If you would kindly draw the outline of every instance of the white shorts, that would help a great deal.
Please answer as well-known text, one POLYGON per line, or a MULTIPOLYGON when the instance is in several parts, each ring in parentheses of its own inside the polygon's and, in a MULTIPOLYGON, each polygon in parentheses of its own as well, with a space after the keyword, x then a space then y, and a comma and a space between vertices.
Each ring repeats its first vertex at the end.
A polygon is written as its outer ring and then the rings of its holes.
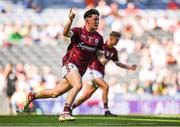
POLYGON ((71 63, 67 63, 69 64, 65 64, 62 68, 62 77, 64 78, 69 72, 74 71, 78 71, 78 69, 75 64, 71 63))
MULTIPOLYGON (((94 85, 93 81, 97 78, 103 78, 103 74, 96 70, 91 70, 93 69, 88 68, 85 73, 82 79, 89 82, 87 83, 90 85, 94 85)), ((99 87, 97 85, 94 87, 99 87)))

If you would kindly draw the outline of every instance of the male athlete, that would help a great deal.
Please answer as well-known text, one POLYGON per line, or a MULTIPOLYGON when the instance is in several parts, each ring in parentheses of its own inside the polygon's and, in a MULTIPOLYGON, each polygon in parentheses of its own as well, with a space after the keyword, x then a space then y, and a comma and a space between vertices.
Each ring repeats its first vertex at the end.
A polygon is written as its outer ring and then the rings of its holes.
POLYGON ((97 90, 98 87, 102 88, 102 98, 104 106, 105 116, 118 116, 116 115, 111 113, 108 108, 108 94, 109 88, 108 84, 104 81, 103 76, 104 78, 105 65, 111 60, 118 66, 123 68, 131 70, 135 70, 136 69, 136 65, 129 66, 124 64, 120 63, 118 59, 118 53, 114 46, 117 44, 121 36, 122 35, 118 32, 112 31, 109 36, 110 36, 109 38, 104 45, 105 59, 106 59, 103 64, 101 63, 96 59, 93 60, 88 67, 88 68, 83 78, 83 82, 85 89, 83 92, 82 96, 76 99, 72 107, 72 110, 84 102, 89 98, 91 97, 93 93, 97 90))
POLYGON ((65 36, 71 39, 71 43, 69 45, 66 53, 62 61, 63 65, 62 70, 63 74, 63 78, 57 86, 53 89, 48 89, 37 92, 36 93, 32 92, 29 93, 27 98, 27 102, 24 108, 24 110, 26 110, 31 102, 36 99, 49 98, 55 98, 63 94, 71 89, 71 91, 67 96, 63 112, 59 119, 61 121, 75 120, 75 118, 70 115, 70 107, 71 107, 78 92, 81 90, 82 86, 82 77, 86 70, 90 61, 95 57, 97 52, 103 52, 103 37, 97 32, 95 31, 98 29, 99 21, 99 12, 95 9, 91 9, 85 12, 84 15, 85 24, 84 27, 75 27, 71 29, 71 26, 73 21, 75 17, 75 13, 70 8, 69 16, 69 20, 65 26, 63 33, 64 35, 65 36))

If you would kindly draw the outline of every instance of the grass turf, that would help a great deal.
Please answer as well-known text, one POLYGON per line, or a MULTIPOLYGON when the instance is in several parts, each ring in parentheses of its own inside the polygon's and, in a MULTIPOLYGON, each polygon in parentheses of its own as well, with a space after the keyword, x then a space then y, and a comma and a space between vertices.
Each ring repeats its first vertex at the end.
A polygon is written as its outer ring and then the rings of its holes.
POLYGON ((107 117, 95 115, 78 115, 74 117, 78 118, 74 121, 59 122, 58 120, 58 116, 48 116, 42 115, 44 116, 30 115, 19 115, 17 116, 0 116, 0 126, 57 126, 76 127, 103 127, 122 126, 129 126, 127 127, 134 126, 159 126, 180 126, 180 115, 169 115, 151 116, 145 115, 147 116, 139 115, 123 115, 116 117, 107 117))

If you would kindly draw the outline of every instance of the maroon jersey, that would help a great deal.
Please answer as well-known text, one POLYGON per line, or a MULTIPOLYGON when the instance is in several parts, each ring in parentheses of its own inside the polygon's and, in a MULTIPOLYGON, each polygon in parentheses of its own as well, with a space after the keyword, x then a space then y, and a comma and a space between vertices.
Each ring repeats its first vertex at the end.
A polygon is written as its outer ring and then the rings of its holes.
POLYGON ((88 32, 85 27, 81 28, 82 27, 76 27, 71 30, 73 33, 72 37, 71 38, 71 42, 64 57, 63 58, 62 63, 63 61, 63 65, 70 63, 72 63, 76 65, 81 75, 82 76, 85 72, 89 63, 96 55, 95 55, 97 50, 103 50, 103 37, 97 32, 96 31, 92 32, 88 32))
MULTIPOLYGON (((103 47, 103 48, 105 52, 105 58, 108 60, 113 60, 114 62, 118 62, 119 61, 118 58, 118 53, 116 49, 116 48, 113 47, 111 48, 108 47, 107 42, 106 42, 103 47)), ((103 74, 104 77, 104 75, 105 65, 101 64, 97 59, 94 59, 89 65, 88 67, 91 69, 96 70, 103 74)))

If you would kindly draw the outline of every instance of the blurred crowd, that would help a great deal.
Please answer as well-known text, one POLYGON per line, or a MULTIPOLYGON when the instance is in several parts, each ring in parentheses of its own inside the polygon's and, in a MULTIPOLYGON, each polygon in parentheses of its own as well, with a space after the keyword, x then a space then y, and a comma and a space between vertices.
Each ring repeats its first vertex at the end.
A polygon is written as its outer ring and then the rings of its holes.
MULTIPOLYGON (((96 6, 93 4, 88 4, 86 9, 94 7, 100 11, 101 15, 99 30, 98 30, 104 37, 106 39, 110 31, 121 31, 122 37, 116 47, 119 52, 119 59, 122 63, 133 64, 137 64, 138 68, 136 72, 131 72, 117 67, 111 62, 107 65, 106 70, 107 75, 106 79, 111 87, 110 88, 110 96, 121 95, 125 97, 131 95, 172 96, 177 96, 180 92, 180 14, 178 8, 173 6, 173 10, 159 10, 155 11, 151 10, 142 10, 138 8, 131 2, 127 3, 127 8, 123 10, 119 10, 118 4, 114 2, 108 5, 105 0, 99 0, 96 6), (133 75, 134 74, 129 80, 129 75, 133 75), (124 81, 119 80, 124 78, 124 81)), ((22 103, 25 98, 25 94, 30 90, 38 91, 47 88, 52 88, 57 84, 58 80, 51 72, 51 67, 47 67, 39 68, 33 65, 18 63, 13 63, 14 65, 7 63, 7 65, 0 67, 0 92, 5 91, 10 100, 11 104, 20 108, 22 108, 22 103)), ((16 44, 38 44, 61 43, 65 41, 62 35, 63 26, 65 22, 54 23, 50 18, 48 24, 38 24, 34 23, 29 20, 25 22, 18 22, 18 18, 15 22, 0 22, 0 48, 4 48, 16 44)), ((83 20, 81 18, 74 24, 79 26, 83 24, 83 20)), ((84 10, 76 10, 84 12, 84 10)))
POLYGON ((17 109, 21 109, 24 107, 22 107, 24 103, 26 98, 26 94, 30 91, 39 91, 45 89, 50 89, 55 87, 57 83, 58 80, 57 80, 55 75, 52 74, 51 69, 47 66, 45 66, 41 68, 37 68, 36 66, 32 65, 27 65, 29 64, 24 65, 21 63, 14 65, 10 63, 7 63, 4 68, 0 67, 0 92, 3 93, 5 92, 9 100, 8 100, 10 105, 11 113, 15 114, 17 109))
POLYGON ((63 39, 62 36, 62 25, 60 24, 56 24, 52 23, 48 24, 42 24, 40 25, 36 24, 32 24, 32 23, 28 21, 23 23, 23 24, 17 21, 18 22, 9 22, 0 25, 0 46, 8 46, 12 44, 23 44, 27 45, 32 44, 43 44, 56 42, 63 39))

